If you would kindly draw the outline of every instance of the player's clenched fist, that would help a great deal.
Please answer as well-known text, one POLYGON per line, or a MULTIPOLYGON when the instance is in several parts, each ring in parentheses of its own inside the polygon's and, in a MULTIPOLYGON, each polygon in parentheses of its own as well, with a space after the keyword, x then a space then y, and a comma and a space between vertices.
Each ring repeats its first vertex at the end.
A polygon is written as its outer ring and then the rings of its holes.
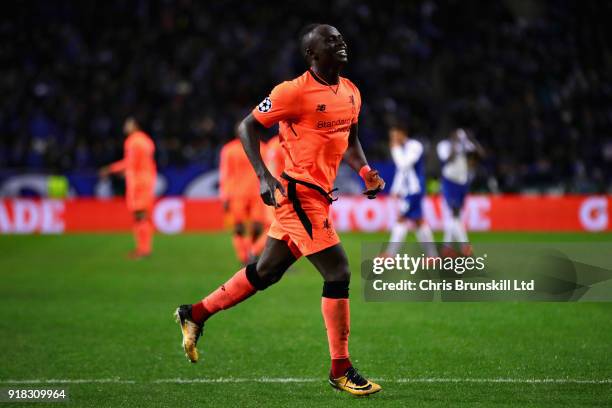
POLYGON ((374 199, 379 192, 383 190, 385 186, 385 182, 379 175, 378 171, 370 169, 369 166, 364 166, 360 172, 365 184, 366 189, 363 193, 369 199, 374 199))

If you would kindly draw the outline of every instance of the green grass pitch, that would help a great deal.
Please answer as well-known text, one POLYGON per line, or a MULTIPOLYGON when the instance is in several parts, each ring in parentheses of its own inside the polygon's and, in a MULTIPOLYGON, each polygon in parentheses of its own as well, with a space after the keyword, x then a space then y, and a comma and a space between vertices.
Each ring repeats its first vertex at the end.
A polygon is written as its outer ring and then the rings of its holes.
MULTIPOLYGON (((384 391, 363 400, 333 391, 327 383, 328 351, 320 308, 321 278, 309 263, 302 259, 278 284, 233 309, 221 313, 208 321, 200 347, 202 358, 198 364, 188 363, 180 347, 180 332, 171 315, 178 304, 197 301, 238 270, 228 234, 156 236, 156 252, 151 259, 135 262, 124 259, 133 242, 130 235, 0 236, 0 388, 68 387, 71 407, 308 406, 443 406, 612 406, 612 303, 367 303, 361 298, 359 276, 360 242, 387 240, 386 234, 346 234, 342 237, 353 269, 351 353, 355 364, 365 375, 379 379, 384 391), (43 382, 10 383, 19 380, 43 382)), ((612 241, 612 234, 472 234, 473 241, 523 240, 612 241)))

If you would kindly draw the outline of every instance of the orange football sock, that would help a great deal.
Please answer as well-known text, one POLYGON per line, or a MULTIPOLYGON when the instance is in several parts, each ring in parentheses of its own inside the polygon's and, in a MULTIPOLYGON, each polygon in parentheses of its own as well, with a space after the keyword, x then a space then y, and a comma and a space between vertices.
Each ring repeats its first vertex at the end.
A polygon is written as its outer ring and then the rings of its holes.
POLYGON ((152 241, 154 230, 151 221, 147 219, 135 221, 133 231, 136 243, 136 251, 141 254, 150 254, 152 250, 152 241))
POLYGON ((235 251, 239 261, 245 264, 248 262, 251 248, 250 238, 245 237, 240 235, 234 234, 232 240, 235 251))
POLYGON ((248 280, 246 274, 246 269, 242 268, 231 278, 224 284, 211 293, 201 301, 192 305, 192 318, 195 322, 200 323, 219 311, 227 309, 241 302, 254 294, 256 290, 248 280))
POLYGON ((322 312, 324 319, 327 332, 330 353, 332 361, 332 366, 331 375, 335 378, 342 376, 351 365, 349 358, 348 342, 350 327, 350 310, 348 297, 339 299, 322 297, 322 312))

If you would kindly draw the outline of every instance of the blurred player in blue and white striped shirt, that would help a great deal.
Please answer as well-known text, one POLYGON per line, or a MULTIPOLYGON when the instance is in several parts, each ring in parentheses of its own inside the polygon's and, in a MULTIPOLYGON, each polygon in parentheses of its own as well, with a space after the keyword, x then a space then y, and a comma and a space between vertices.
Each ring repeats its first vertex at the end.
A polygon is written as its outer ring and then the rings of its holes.
POLYGON ((463 129, 459 128, 452 131, 449 137, 439 142, 437 146, 437 154, 442 166, 441 189, 445 201, 452 214, 450 218, 445 220, 444 231, 444 239, 445 247, 442 255, 452 255, 454 251, 451 246, 455 243, 460 243, 462 255, 469 256, 473 253, 468 240, 466 229, 461 221, 460 216, 469 187, 470 175, 468 164, 468 155, 474 153, 484 157, 484 150, 480 144, 463 129))
POLYGON ((390 243, 384 255, 393 257, 400 250, 412 223, 416 225, 415 233, 418 241, 422 243, 426 255, 432 257, 437 256, 437 251, 434 242, 432 231, 424 219, 422 202, 426 193, 425 180, 425 157, 422 143, 409 137, 408 129, 397 125, 390 128, 389 133, 391 154, 396 167, 396 171, 391 189, 391 196, 400 200, 400 213, 397 221, 391 231, 390 243))

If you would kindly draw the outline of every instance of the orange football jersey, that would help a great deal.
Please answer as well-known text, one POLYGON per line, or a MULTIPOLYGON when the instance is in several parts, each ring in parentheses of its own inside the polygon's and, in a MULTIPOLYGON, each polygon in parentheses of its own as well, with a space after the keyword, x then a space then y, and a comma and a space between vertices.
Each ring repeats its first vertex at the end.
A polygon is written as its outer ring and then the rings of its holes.
POLYGON ((265 146, 264 154, 264 159, 265 163, 272 175, 277 179, 284 170, 284 159, 283 154, 280 143, 280 139, 278 135, 277 135, 268 140, 265 146))
POLYGON ((157 173, 154 155, 155 151, 155 146, 153 140, 145 133, 141 131, 137 131, 130 134, 126 139, 124 143, 124 158, 110 165, 110 172, 124 172, 126 183, 126 198, 129 210, 139 210, 148 208, 152 205, 154 198, 154 192, 157 173))
POLYGON ((274 88, 269 96, 252 111, 253 116, 267 128, 279 122, 279 136, 284 158, 284 172, 296 179, 316 184, 326 190, 332 190, 338 167, 347 147, 351 125, 357 123, 361 104, 359 89, 348 79, 340 77, 337 85, 327 85, 309 70, 293 80, 281 83, 274 88))
POLYGON ((223 146, 220 155, 220 192, 221 198, 225 200, 236 198, 259 196, 259 181, 239 139, 235 138, 223 146))

